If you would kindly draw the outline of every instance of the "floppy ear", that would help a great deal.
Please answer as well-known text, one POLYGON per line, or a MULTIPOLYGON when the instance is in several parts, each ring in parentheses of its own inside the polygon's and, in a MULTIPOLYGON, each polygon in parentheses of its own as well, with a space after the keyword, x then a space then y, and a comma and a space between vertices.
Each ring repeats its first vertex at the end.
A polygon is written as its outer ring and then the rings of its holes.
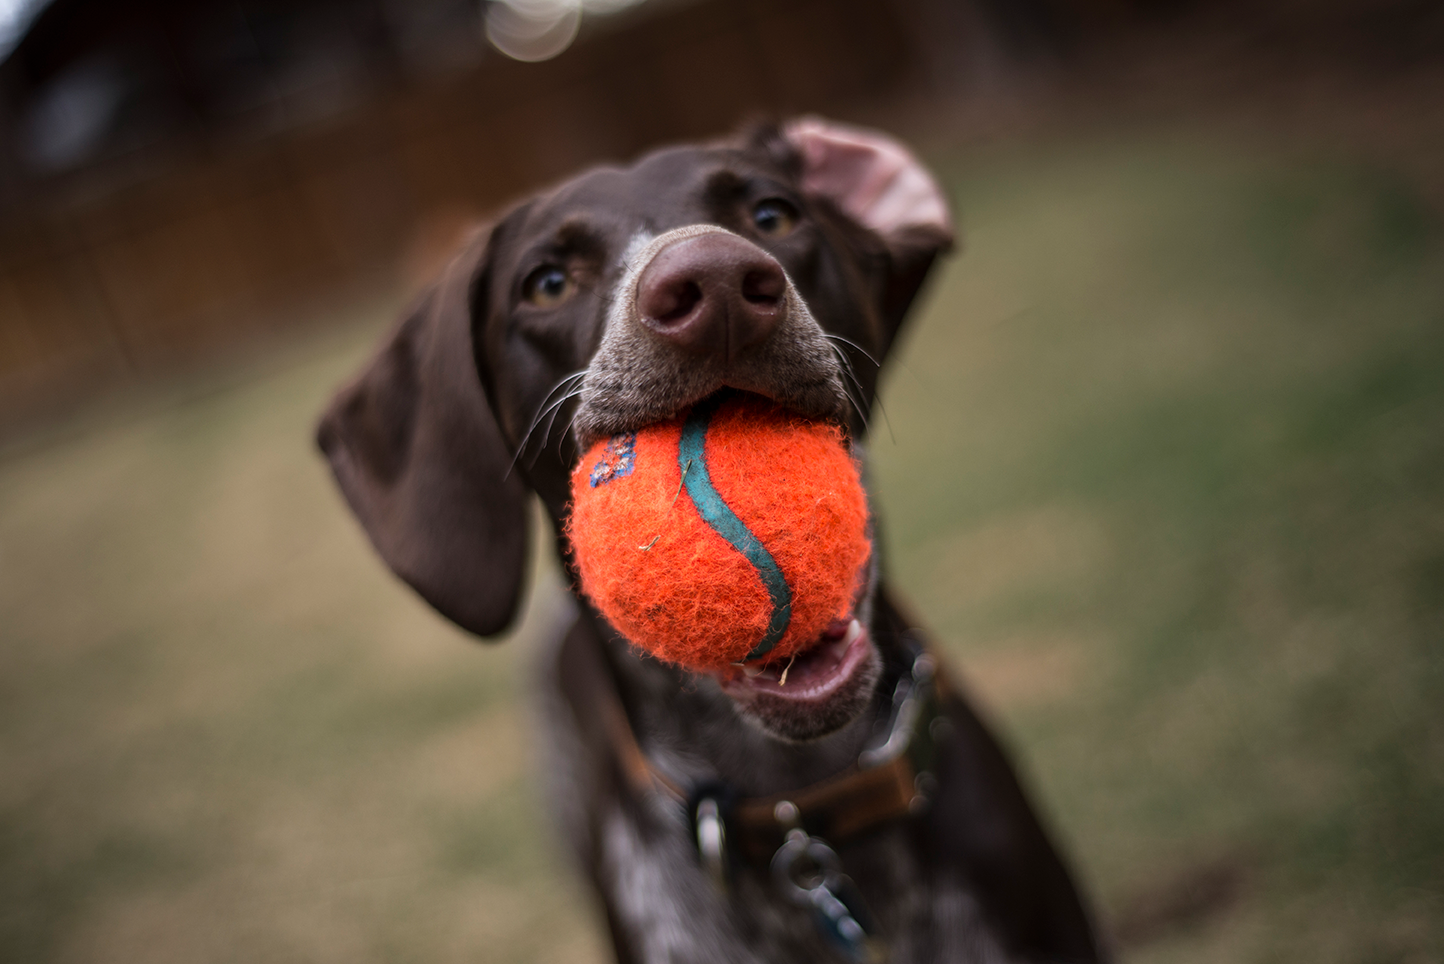
POLYGON ((387 565, 442 614, 467 630, 487 637, 506 629, 516 613, 528 551, 528 490, 517 476, 506 477, 510 457, 476 374, 471 342, 471 293, 487 259, 485 236, 480 236, 447 267, 441 279, 422 295, 359 377, 336 395, 320 422, 316 437, 353 512, 387 565))
POLYGON ((852 220, 876 233, 885 242, 891 262, 882 311, 889 332, 895 332, 938 254, 953 246, 955 231, 947 197, 929 171, 901 144, 882 133, 839 124, 810 116, 787 123, 782 133, 801 161, 801 187, 805 194, 826 199, 852 220))

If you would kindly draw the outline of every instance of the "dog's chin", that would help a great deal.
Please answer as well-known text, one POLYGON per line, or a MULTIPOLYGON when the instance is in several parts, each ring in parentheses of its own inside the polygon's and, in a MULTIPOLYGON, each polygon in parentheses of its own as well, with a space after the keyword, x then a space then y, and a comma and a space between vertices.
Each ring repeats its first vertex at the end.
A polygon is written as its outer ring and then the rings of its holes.
POLYGON ((770 735, 793 743, 814 740, 839 730, 856 718, 870 703, 881 672, 881 658, 866 629, 856 619, 835 621, 810 647, 792 657, 745 668, 734 666, 712 672, 724 693, 733 700, 740 714, 770 735))

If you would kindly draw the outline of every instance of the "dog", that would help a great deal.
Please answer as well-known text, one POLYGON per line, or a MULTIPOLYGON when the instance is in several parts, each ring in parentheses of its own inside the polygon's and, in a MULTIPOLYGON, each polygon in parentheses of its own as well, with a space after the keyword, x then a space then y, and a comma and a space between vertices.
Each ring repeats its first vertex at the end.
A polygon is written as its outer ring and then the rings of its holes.
MULTIPOLYGON (((445 617, 485 638, 513 621, 527 566, 531 494, 551 517, 560 557, 576 581, 566 530, 570 473, 589 444, 675 415, 716 393, 754 392, 807 417, 843 425, 860 460, 879 371, 931 266, 955 239, 949 204, 934 178, 903 145, 880 133, 809 118, 758 126, 720 142, 658 150, 625 167, 598 167, 519 204, 473 238, 408 312, 360 377, 340 391, 321 420, 317 439, 348 502, 386 564, 445 617)), ((571 850, 599 900, 618 962, 1095 962, 1108 958, 1085 901, 1024 795, 1006 757, 892 590, 874 548, 851 619, 834 624, 790 666, 790 681, 764 660, 703 674, 685 671, 639 653, 576 590, 573 613, 543 662, 541 705, 551 799, 571 850)))

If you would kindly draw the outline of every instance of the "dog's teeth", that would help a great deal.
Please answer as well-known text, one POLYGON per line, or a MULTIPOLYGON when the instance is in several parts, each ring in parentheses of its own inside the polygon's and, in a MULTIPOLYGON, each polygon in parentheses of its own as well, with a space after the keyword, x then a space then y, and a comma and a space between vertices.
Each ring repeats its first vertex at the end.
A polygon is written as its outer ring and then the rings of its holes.
POLYGON ((862 628, 857 618, 850 621, 843 642, 844 647, 851 644, 862 632, 862 628))
POLYGON ((764 668, 757 666, 752 666, 745 664, 737 664, 740 665, 745 675, 749 678, 756 678, 764 674, 764 668))

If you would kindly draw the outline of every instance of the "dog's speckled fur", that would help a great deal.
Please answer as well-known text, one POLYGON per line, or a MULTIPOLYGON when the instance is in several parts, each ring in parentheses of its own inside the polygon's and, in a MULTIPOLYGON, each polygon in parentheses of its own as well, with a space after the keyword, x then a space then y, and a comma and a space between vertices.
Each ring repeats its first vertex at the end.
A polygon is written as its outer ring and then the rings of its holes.
MULTIPOLYGON (((860 441, 879 372, 916 291, 953 232, 941 190, 903 147, 880 135, 812 119, 717 144, 661 150, 626 168, 598 168, 523 203, 475 238, 410 313, 368 369, 339 395, 322 422, 318 438, 350 503, 385 560, 441 612, 480 635, 496 634, 514 615, 527 551, 528 491, 537 493, 553 522, 564 562, 569 472, 583 439, 671 413, 723 385, 770 394, 818 416, 838 418, 860 441), (787 272, 788 323, 750 355, 726 362, 681 353, 632 324, 631 287, 648 256, 675 230, 704 233, 725 229, 766 250, 787 272), (567 296, 539 306, 525 297, 525 279, 550 265, 567 273, 567 296), (766 235, 749 218, 757 205, 778 198, 796 211, 796 225, 783 236, 766 235), (578 381, 585 385, 577 433, 570 430, 578 381)), ((809 707, 733 700, 711 676, 694 676, 640 655, 580 598, 543 662, 539 706, 550 798, 579 867, 592 884, 619 961, 629 964, 841 961, 802 911, 781 898, 766 868, 739 864, 730 896, 718 892, 699 864, 686 810, 662 794, 641 792, 625 777, 603 705, 619 705, 652 764, 681 786, 721 782, 743 797, 786 792, 832 777, 852 763, 887 715, 889 696, 908 658, 904 635, 916 633, 879 570, 857 610, 876 652, 851 697, 809 707)), ((940 707, 952 735, 938 744, 931 807, 857 839, 832 842, 880 925, 895 963, 1103 960, 1086 908, 994 739, 955 687, 940 707)))

